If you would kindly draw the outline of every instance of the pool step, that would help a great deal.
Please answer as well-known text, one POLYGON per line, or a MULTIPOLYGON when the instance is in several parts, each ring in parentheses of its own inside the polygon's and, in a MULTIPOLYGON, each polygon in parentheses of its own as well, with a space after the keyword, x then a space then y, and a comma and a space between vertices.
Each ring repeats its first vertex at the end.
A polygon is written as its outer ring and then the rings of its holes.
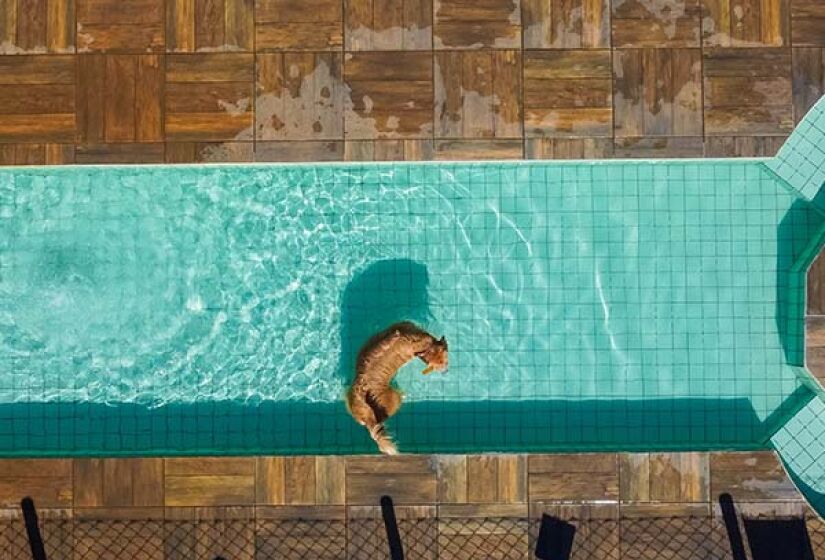
POLYGON ((825 193, 822 188, 825 183, 825 95, 808 112, 782 147, 776 157, 765 164, 791 187, 822 210, 825 210, 825 193))
POLYGON ((792 480, 811 506, 821 517, 825 518, 825 437, 825 400, 821 396, 811 400, 792 417, 772 436, 771 441, 792 480))

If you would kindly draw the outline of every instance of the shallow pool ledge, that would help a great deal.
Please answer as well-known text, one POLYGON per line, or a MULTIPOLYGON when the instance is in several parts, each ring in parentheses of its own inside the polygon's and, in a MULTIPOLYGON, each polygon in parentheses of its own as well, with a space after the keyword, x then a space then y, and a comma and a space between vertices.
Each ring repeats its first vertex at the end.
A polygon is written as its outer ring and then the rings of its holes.
MULTIPOLYGON (((802 381, 816 396, 781 425, 771 438, 771 442, 778 453, 790 477, 815 511, 825 519, 825 390, 806 368, 798 368, 799 375, 808 377, 802 381)), ((792 189, 814 204, 821 212, 825 212, 825 96, 813 106, 775 157, 765 164, 792 189)), ((822 234, 811 240, 811 244, 794 268, 804 273, 823 246, 822 234)))

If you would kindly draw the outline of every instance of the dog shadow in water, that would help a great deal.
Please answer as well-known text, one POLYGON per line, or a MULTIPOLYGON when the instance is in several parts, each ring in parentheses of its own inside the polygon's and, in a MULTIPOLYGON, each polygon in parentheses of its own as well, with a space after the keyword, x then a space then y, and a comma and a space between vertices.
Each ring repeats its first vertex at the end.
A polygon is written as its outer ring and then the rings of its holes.
POLYGON ((359 350, 370 337, 396 322, 407 320, 423 326, 431 319, 428 291, 429 278, 426 266, 410 259, 389 259, 375 262, 355 274, 344 291, 341 303, 342 315, 340 335, 341 341, 341 351, 338 374, 347 388, 354 378, 356 361, 359 350))

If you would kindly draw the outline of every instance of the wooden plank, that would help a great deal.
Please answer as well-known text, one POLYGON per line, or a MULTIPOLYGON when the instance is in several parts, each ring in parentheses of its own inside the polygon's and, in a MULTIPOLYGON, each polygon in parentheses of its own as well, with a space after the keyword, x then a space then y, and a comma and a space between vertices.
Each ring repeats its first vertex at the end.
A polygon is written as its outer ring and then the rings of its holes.
POLYGON ((220 82, 202 83, 191 82, 187 83, 170 83, 166 85, 164 107, 166 112, 173 113, 201 112, 205 113, 212 112, 221 113, 230 110, 243 112, 252 111, 252 105, 250 101, 252 94, 252 85, 247 82, 220 82))
POLYGON ((486 455, 472 455, 467 457, 467 475, 468 483, 467 496, 468 502, 475 503, 484 503, 495 502, 497 497, 498 462, 496 456, 486 455))
POLYGON ((77 38, 77 46, 78 52, 99 52, 132 53, 161 52, 164 48, 164 29, 160 21, 154 24, 114 23, 79 23, 77 38))
POLYGON ((793 48, 792 55, 793 66, 792 83, 794 114, 795 123, 799 123, 807 112, 825 92, 825 48, 814 47, 816 48, 804 47, 806 48, 793 48))
POLYGON ((72 488, 72 465, 70 460, 5 459, 0 461, 0 507, 18 508, 22 498, 29 495, 39 507, 47 508, 52 507, 70 507, 73 499, 72 488))
POLYGON ((704 148, 703 138, 699 136, 684 137, 680 136, 666 136, 661 137, 628 137, 616 138, 612 152, 613 156, 619 158, 645 158, 649 159, 702 157, 704 148))
POLYGON ((195 13, 195 0, 168 0, 166 4, 166 32, 167 48, 168 52, 193 52, 195 49, 195 27, 194 23, 195 13))
POLYGON ((136 506, 162 506, 164 502, 164 464, 163 459, 157 458, 140 458, 131 460, 132 474, 132 484, 133 494, 132 503, 136 506))
POLYGON ((222 475, 205 475, 171 476, 167 473, 165 480, 165 506, 208 506, 231 505, 250 505, 254 503, 255 497, 255 484, 253 476, 222 475))
POLYGON ((98 459, 90 458, 88 459, 75 459, 73 462, 73 493, 74 499, 73 503, 74 507, 98 507, 103 505, 103 459, 98 459))
POLYGON ((17 41, 17 0, 0 0, 0 44, 9 46, 3 48, 13 51, 17 41))
POLYGON ((164 145, 160 143, 127 143, 105 144, 94 143, 90 144, 81 144, 76 147, 75 158, 77 164, 128 163, 163 163, 164 157, 164 145))
POLYGON ((610 157, 613 153, 612 144, 609 138, 526 138, 525 143, 525 157, 529 159, 598 159, 610 157))
POLYGON ((164 71, 162 66, 163 57, 156 55, 142 55, 137 57, 135 96, 135 114, 136 130, 135 139, 139 142, 154 142, 163 140, 163 119, 162 108, 164 71))
POLYGON ((20 56, 0 56, 0 85, 25 84, 29 85, 42 84, 75 84, 75 58, 71 56, 50 55, 36 56, 22 55, 20 56))
POLYGON ((526 455, 501 455, 497 457, 498 465, 497 491, 496 501, 502 503, 517 503, 526 502, 527 496, 526 455))
POLYGON ((104 111, 105 103, 104 99, 106 78, 106 58, 102 55, 86 55, 78 57, 77 112, 78 141, 91 143, 102 142, 104 138, 104 111))
POLYGON ((191 458, 171 458, 165 459, 165 476, 221 475, 253 476, 255 467, 255 459, 246 457, 195 457, 191 458))
POLYGON ((257 22, 255 29, 255 38, 256 50, 290 50, 294 51, 307 50, 332 50, 340 48, 343 43, 342 24, 336 23, 265 23, 257 22))
POLYGON ((525 108, 525 136, 559 136, 595 137, 600 136, 606 137, 611 135, 612 113, 611 108, 607 108, 557 109, 541 109, 525 108))
POLYGON ((128 507, 133 505, 133 495, 132 464, 130 459, 105 459, 103 462, 103 505, 106 507, 128 507))
POLYGON ((70 164, 74 163, 75 159, 75 148, 73 145, 57 144, 45 144, 45 156, 47 165, 70 164))
POLYGON ((494 116, 494 126, 493 135, 498 138, 520 138, 522 134, 522 57, 520 51, 510 50, 497 50, 492 53, 493 62, 492 73, 494 78, 493 87, 494 104, 493 108, 494 116))
POLYGON ((790 500, 799 499, 799 495, 773 452, 766 451, 749 453, 710 453, 710 463, 711 495, 716 496, 726 492, 731 494, 735 500, 772 500, 779 499, 790 500))
POLYGON ((294 2, 290 0, 259 0, 256 4, 256 20, 260 22, 276 22, 281 23, 292 22, 307 23, 340 22, 343 14, 342 3, 335 0, 306 0, 302 2, 294 2))
POLYGON ((253 50, 254 28, 253 14, 254 8, 254 0, 225 0, 225 44, 230 47, 245 50, 253 50))
POLYGON ((74 85, 60 84, 23 84, 19 85, 7 85, 0 88, 0 114, 28 114, 69 113, 74 112, 75 90, 74 85))
POLYGON ((18 0, 17 15, 17 33, 16 42, 17 46, 25 50, 44 49, 47 43, 46 36, 46 21, 47 17, 46 0, 18 0))
POLYGON ((256 502, 262 504, 285 504, 285 472, 284 457, 260 457, 256 459, 256 502))
POLYGON ((98 85, 104 88, 104 141, 109 142, 127 142, 135 140, 135 91, 137 59, 132 55, 111 55, 106 57, 106 82, 98 85))
POLYGON ((0 118, 0 142, 40 142, 65 143, 73 141, 75 134, 75 113, 62 113, 43 115, 32 114, 22 115, 6 115, 0 118))
POLYGON ((165 115, 165 133, 167 140, 176 141, 197 141, 252 140, 252 116, 250 112, 235 114, 225 113, 177 113, 165 115))
POLYGON ((482 140, 478 139, 462 139, 448 140, 440 139, 435 141, 435 160, 492 160, 521 159, 523 152, 523 140, 509 139, 482 140))
POLYGON ((195 0, 195 39, 196 49, 210 48, 212 49, 222 47, 225 43, 225 11, 224 0, 195 0))
POLYGON ((50 52, 73 52, 75 43, 75 0, 47 0, 47 16, 46 27, 47 47, 50 52))
POLYGON ((340 141, 258 141, 255 145, 255 161, 268 162, 313 161, 339 161, 343 159, 344 143, 340 141))
POLYGON ((252 54, 236 53, 210 53, 208 54, 186 55, 168 55, 166 61, 166 82, 172 82, 252 82, 254 78, 254 58, 252 54))
POLYGON ((344 504, 346 496, 345 488, 346 472, 346 468, 345 458, 338 456, 317 456, 315 467, 316 488, 315 503, 319 505, 327 505, 344 504))
POLYGON ((468 501, 467 493, 468 475, 468 457, 465 455, 443 455, 437 457, 436 461, 437 469, 438 491, 438 501, 442 503, 463 503, 468 501))
POLYGON ((285 503, 291 505, 311 505, 316 503, 316 458, 312 456, 299 456, 297 457, 287 457, 284 462, 285 503))

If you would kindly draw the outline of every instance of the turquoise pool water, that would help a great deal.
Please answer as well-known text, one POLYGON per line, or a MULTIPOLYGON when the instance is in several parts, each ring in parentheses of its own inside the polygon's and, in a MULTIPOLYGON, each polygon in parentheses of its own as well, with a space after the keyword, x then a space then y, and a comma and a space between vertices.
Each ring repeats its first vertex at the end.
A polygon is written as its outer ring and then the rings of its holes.
POLYGON ((774 175, 761 159, 701 161, 529 163, 40 168, 0 169, 0 454, 336 452, 373 451, 370 439, 346 414, 341 397, 351 377, 353 356, 367 336, 396 320, 413 319, 450 341, 449 372, 423 377, 414 363, 397 377, 408 403, 390 424, 402 451, 762 448, 780 424, 814 396, 801 381, 804 265, 823 230, 823 214, 774 175))

